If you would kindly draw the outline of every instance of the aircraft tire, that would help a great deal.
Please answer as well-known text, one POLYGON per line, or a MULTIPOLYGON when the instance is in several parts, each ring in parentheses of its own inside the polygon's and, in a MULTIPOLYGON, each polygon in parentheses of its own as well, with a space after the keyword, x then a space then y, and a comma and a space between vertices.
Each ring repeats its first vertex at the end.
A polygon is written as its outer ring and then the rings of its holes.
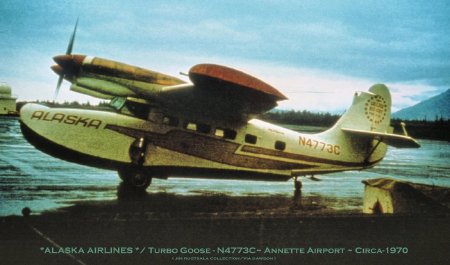
POLYGON ((138 170, 128 168, 126 169, 119 169, 118 172, 119 177, 120 177, 125 184, 134 189, 141 190, 145 190, 150 186, 152 179, 151 177, 138 170))

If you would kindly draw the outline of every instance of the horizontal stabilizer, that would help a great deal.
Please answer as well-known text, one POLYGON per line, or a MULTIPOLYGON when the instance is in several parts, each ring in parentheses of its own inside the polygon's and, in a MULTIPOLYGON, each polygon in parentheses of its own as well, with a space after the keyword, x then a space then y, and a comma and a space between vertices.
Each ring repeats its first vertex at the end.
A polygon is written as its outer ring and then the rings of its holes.
POLYGON ((359 130, 344 128, 342 128, 342 131, 355 135, 363 137, 372 138, 377 139, 386 144, 389 145, 393 146, 397 148, 419 148, 420 144, 414 139, 408 136, 401 135, 369 131, 365 130, 359 130))

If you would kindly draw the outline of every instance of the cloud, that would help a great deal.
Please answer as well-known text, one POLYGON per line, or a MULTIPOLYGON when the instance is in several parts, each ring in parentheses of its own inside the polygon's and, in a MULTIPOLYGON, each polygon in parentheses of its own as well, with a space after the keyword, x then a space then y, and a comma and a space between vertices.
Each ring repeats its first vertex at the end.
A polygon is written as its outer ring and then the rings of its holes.
POLYGON ((338 74, 317 69, 300 68, 284 66, 269 65, 263 65, 259 64, 255 69, 255 75, 259 75, 267 82, 277 88, 290 99, 280 102, 279 108, 283 109, 306 110, 324 112, 342 113, 351 104, 354 92, 359 91, 366 91, 373 83, 372 81, 338 74))
MULTIPOLYGON (((270 61, 246 60, 241 58, 216 56, 206 56, 199 54, 168 51, 161 52, 150 51, 128 54, 130 51, 123 51, 123 54, 118 54, 112 59, 122 61, 134 65, 169 74, 190 81, 185 77, 178 74, 182 72, 188 72, 193 65, 200 63, 215 63, 229 66, 248 73, 270 84, 278 89, 290 99, 279 103, 279 109, 308 110, 312 111, 341 113, 350 106, 355 91, 367 91, 370 86, 380 81, 346 75, 320 69, 297 67, 275 63, 270 61)), ((32 50, 22 53, 27 60, 20 62, 30 68, 25 68, 17 64, 12 67, 17 70, 10 75, 19 77, 8 78, 8 82, 13 86, 14 93, 19 95, 19 100, 51 99, 54 92, 57 77, 48 67, 54 63, 49 55, 32 50), (32 78, 22 78, 27 76, 32 76, 32 78)), ((393 103, 393 111, 413 105, 440 92, 438 88, 424 82, 387 82, 386 85, 391 88, 393 103)), ((73 101, 71 100, 98 102, 89 97, 69 91, 69 84, 64 81, 58 100, 63 101, 73 101)))
MULTIPOLYGON (((5 0, 7 4, 0 4, 0 9, 8 16, 0 20, 6 31, 1 32, 5 45, 0 48, 4 61, 9 62, 0 67, 4 81, 13 83, 20 97, 38 96, 52 98, 56 77, 48 67, 53 64, 51 57, 65 50, 76 16, 80 14, 80 24, 74 52, 109 58, 178 76, 179 71, 187 71, 194 64, 205 62, 219 63, 245 70, 277 87, 292 99, 281 104, 283 108, 341 111, 349 106, 354 91, 368 89, 373 83, 384 82, 392 88, 395 108, 402 108, 445 90, 450 86, 450 59, 448 5, 445 1, 419 1, 415 3, 382 1, 357 3, 350 1, 262 1, 252 2, 232 1, 228 2, 166 1, 113 1, 106 4, 101 1, 81 1, 71 2, 47 1, 43 4, 36 2, 31 10, 27 2, 5 0)), ((65 92, 61 92, 61 99, 65 98, 65 92)), ((66 98, 77 98, 76 94, 66 98)))
MULTIPOLYGON (((366 91, 373 85, 380 82, 375 80, 339 74, 332 72, 319 69, 303 68, 279 65, 268 62, 253 62, 248 61, 236 63, 236 67, 270 84, 278 89, 290 99, 280 102, 279 107, 281 109, 308 110, 322 112, 343 113, 351 104, 355 92, 360 91, 366 91)), ((390 88, 392 96, 392 112, 416 104, 420 101, 440 93, 440 89, 425 82, 393 82, 383 82, 390 88)))

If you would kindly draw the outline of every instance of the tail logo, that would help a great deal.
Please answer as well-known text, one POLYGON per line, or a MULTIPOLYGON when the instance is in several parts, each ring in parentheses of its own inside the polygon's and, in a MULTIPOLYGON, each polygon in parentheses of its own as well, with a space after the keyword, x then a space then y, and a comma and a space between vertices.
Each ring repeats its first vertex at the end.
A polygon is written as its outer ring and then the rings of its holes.
POLYGON ((372 126, 371 125, 372 129, 376 129, 380 124, 386 117, 387 113, 387 104, 384 98, 378 95, 375 95, 370 98, 365 104, 365 109, 364 107, 366 118, 371 122, 372 126))

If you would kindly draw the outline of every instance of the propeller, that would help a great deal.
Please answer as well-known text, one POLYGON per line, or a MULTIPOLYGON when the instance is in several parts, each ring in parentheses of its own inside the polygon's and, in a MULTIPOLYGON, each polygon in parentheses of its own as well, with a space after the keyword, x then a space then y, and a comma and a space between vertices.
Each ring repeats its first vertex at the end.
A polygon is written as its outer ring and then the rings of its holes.
MULTIPOLYGON (((78 24, 79 19, 77 18, 74 29, 69 42, 65 55, 71 55, 73 48, 74 42, 78 24)), ((60 88, 63 80, 65 76, 65 74, 63 71, 59 76, 54 96, 54 100, 55 100, 59 93, 60 88)))

